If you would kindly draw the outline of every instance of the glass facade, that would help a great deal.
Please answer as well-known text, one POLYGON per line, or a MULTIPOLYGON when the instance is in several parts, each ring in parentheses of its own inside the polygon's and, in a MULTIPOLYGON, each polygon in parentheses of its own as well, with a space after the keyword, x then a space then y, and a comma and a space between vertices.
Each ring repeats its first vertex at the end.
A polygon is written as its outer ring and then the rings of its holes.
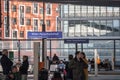
POLYGON ((61 5, 61 17, 64 34, 64 37, 87 37, 104 36, 120 36, 120 8, 118 7, 110 7, 94 6, 88 6, 80 5, 82 6, 74 5, 61 5))
MULTIPOLYGON (((120 44, 119 46, 120 40, 111 39, 114 37, 120 37, 120 7, 116 7, 98 6, 92 6, 78 5, 64 4, 60 6, 61 13, 60 17, 62 29, 64 38, 73 38, 71 39, 77 38, 81 38, 81 37, 85 38, 89 37, 90 39, 88 44, 84 43, 83 46, 79 43, 77 44, 78 50, 82 50, 86 53, 87 57, 87 58, 92 59, 94 56, 94 51, 96 48, 99 54, 101 59, 103 60, 107 58, 110 60, 112 60, 112 55, 115 55, 115 59, 116 61, 120 61, 120 44), (101 40, 98 38, 102 37, 107 38, 107 37, 112 38, 109 40, 108 38, 107 40, 105 39, 101 40), (93 40, 90 38, 94 37, 97 38, 93 40)), ((61 42, 62 47, 58 50, 62 51, 61 56, 66 56, 67 58, 69 54, 74 54, 76 50, 75 44, 66 44, 63 42, 65 41, 61 42)))

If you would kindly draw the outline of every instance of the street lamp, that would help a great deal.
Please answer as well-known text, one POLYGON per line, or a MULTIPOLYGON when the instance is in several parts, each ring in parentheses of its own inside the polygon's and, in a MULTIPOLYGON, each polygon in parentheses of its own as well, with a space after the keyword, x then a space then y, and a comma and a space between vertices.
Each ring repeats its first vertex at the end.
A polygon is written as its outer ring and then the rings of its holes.
MULTIPOLYGON (((46 63, 46 47, 47 49, 46 44, 46 39, 44 37, 42 40, 42 62, 44 62, 44 68, 47 68, 46 63)), ((45 24, 45 4, 44 0, 43 1, 43 21, 42 28, 42 32, 45 32, 46 31, 45 24)))

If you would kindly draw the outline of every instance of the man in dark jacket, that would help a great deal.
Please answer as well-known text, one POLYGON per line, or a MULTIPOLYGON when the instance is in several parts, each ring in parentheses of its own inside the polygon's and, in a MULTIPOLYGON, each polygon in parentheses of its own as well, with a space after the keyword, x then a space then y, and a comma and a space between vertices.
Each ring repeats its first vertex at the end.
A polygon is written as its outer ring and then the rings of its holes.
POLYGON ((65 67, 67 74, 67 79, 69 80, 73 80, 73 74, 72 69, 68 67, 68 66, 71 61, 72 59, 73 61, 73 55, 69 55, 69 59, 68 57, 69 61, 67 62, 66 63, 66 69, 65 67))
POLYGON ((55 54, 54 53, 53 60, 54 61, 58 62, 59 60, 58 56, 55 54))
POLYGON ((11 70, 11 66, 12 68, 13 63, 8 57, 8 50, 6 49, 5 48, 2 52, 3 55, 2 56, 0 62, 1 60, 1 63, 3 71, 4 76, 6 79, 6 77, 9 73, 11 70))

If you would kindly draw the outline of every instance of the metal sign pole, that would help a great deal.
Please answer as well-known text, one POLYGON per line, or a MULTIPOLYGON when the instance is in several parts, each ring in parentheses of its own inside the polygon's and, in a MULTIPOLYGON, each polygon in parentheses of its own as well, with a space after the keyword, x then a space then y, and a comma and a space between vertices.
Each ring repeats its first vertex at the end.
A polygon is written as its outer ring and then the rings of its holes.
MULTIPOLYGON (((44 68, 47 68, 46 60, 47 54, 47 47, 46 43, 47 45, 47 41, 44 37, 42 40, 42 62, 44 62, 44 68)), ((45 32, 46 30, 46 29, 45 26, 46 28, 45 23, 45 4, 44 0, 43 1, 43 19, 42 32, 45 32)))

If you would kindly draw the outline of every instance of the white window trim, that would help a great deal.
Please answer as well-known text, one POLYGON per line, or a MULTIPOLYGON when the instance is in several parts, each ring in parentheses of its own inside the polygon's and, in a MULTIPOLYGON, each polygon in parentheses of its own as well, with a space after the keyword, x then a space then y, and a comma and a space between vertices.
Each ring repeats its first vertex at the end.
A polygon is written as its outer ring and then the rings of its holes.
MULTIPOLYGON (((19 39, 24 39, 24 37, 20 37, 20 32, 22 31, 19 31, 19 39)), ((24 32, 25 34, 25 31, 24 32)), ((25 35, 24 34, 24 36, 25 36, 25 35)))
MULTIPOLYGON (((11 21, 12 23, 11 17, 9 17, 9 23, 10 35, 11 40, 12 38, 12 29, 11 24, 12 26, 11 21)), ((9 6, 10 10, 9 8, 9 13, 11 16, 11 6, 9 6)), ((11 5, 11 1, 10 0, 9 5, 11 5)), ((17 20, 17 18, 15 19, 17 20)), ((18 21, 16 21, 16 22, 17 22, 18 21)))
MULTIPOLYGON (((16 29, 12 30, 11 29, 11 34, 12 38, 11 36, 12 39, 17 39, 18 37, 18 30, 16 29), (17 31, 17 38, 14 38, 13 35, 13 31, 17 31)), ((12 41, 12 49, 13 51, 17 51, 18 50, 13 50, 13 45, 14 47, 13 42, 15 41, 12 41)))
POLYGON ((38 11, 38 12, 41 16, 43 14, 43 7, 40 7, 38 11), (42 9, 42 14, 41 13, 40 9, 42 9))
MULTIPOLYGON (((5 22, 5 18, 7 18, 7 16, 4 16, 4 38, 9 38, 5 36, 5 24, 6 26, 5 22)), ((7 22, 6 21, 6 23, 7 23, 7 22)))
POLYGON ((48 16, 52 16, 52 5, 53 4, 49 3, 48 4, 50 4, 51 10, 51 14, 47 14, 47 4, 46 2, 46 15, 48 16))
POLYGON ((33 31, 35 31, 34 28, 35 24, 34 26, 34 20, 38 20, 38 30, 36 31, 39 31, 39 19, 37 18, 33 18, 33 31))
POLYGON ((25 8, 26 10, 25 5, 21 5, 20 3, 19 7, 18 11, 19 9, 19 24, 20 28, 21 26, 25 26, 25 8), (20 6, 24 6, 24 25, 21 25, 20 22, 20 6))
POLYGON ((4 41, 0 41, 0 44, 2 44, 1 49, 3 49, 3 45, 4 41))
POLYGON ((56 16, 56 28, 55 26, 56 30, 56 32, 58 27, 57 20, 58 16, 56 16))
POLYGON ((6 11, 5 10, 5 2, 7 2, 7 0, 4 0, 4 12, 8 12, 6 11))
POLYGON ((39 4, 37 2, 38 6, 37 5, 38 8, 38 12, 36 13, 34 13, 34 4, 35 4, 37 3, 33 3, 33 9, 32 7, 33 11, 33 14, 38 15, 39 13, 39 4))
POLYGON ((18 31, 19 30, 16 29, 12 30, 12 39, 18 39, 18 31), (17 38, 13 37, 13 32, 16 31, 17 31, 17 38))
MULTIPOLYGON (((8 18, 6 17, 8 16, 4 16, 4 37, 5 39, 9 39, 10 37, 11 36, 7 37, 5 35, 5 17, 8 18)), ((9 34, 10 32, 10 25, 9 27, 9 34)), ((10 19, 10 18, 9 17, 9 19, 10 19)), ((6 23, 7 25, 7 22, 6 23)))

